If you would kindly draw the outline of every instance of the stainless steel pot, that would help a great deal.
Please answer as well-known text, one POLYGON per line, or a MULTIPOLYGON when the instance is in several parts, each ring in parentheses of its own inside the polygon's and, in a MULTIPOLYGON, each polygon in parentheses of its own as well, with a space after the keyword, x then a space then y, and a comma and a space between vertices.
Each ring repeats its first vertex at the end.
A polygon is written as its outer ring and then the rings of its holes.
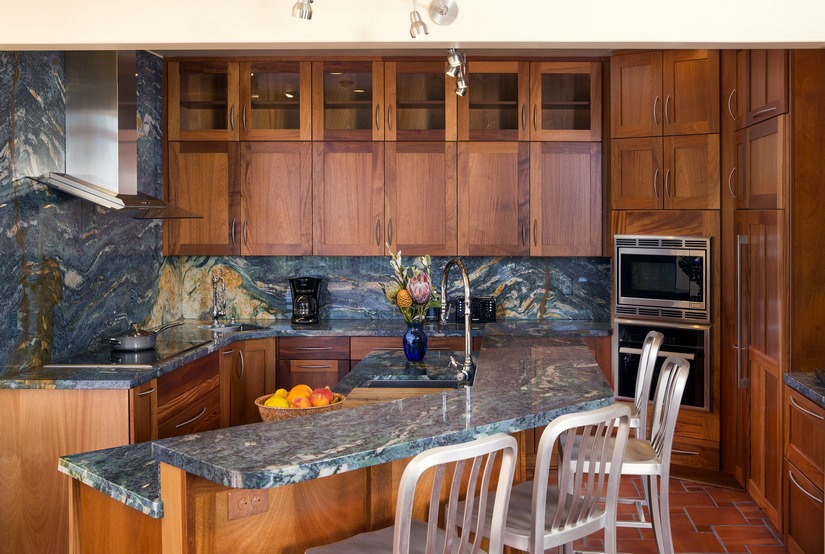
POLYGON ((183 321, 179 321, 163 325, 152 331, 140 329, 137 323, 132 324, 132 328, 125 335, 109 339, 112 350, 126 351, 133 351, 146 350, 155 348, 157 334, 171 327, 182 325, 183 321))

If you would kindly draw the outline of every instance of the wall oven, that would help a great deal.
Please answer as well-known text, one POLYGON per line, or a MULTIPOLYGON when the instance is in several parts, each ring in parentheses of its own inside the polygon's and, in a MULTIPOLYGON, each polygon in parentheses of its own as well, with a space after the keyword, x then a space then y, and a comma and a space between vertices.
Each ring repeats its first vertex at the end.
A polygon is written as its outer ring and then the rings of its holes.
POLYGON ((615 314, 620 317, 638 317, 708 322, 710 317, 710 237, 678 237, 626 235, 615 235, 615 314))
POLYGON ((628 319, 615 319, 613 332, 614 372, 614 381, 617 398, 632 400, 634 396, 640 356, 644 339, 649 331, 655 330, 664 334, 664 341, 659 351, 655 367, 650 399, 652 400, 660 371, 664 361, 669 355, 676 355, 684 358, 691 364, 681 406, 703 411, 710 411, 710 325, 669 322, 650 322, 628 319))

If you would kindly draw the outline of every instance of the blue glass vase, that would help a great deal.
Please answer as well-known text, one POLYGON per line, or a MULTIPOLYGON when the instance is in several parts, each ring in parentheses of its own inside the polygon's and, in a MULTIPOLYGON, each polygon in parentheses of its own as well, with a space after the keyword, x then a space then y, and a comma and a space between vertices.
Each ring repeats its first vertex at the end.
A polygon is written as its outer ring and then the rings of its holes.
POLYGON ((423 329, 421 320, 415 320, 407 323, 408 328, 403 336, 403 347, 405 355, 409 361, 419 361, 423 359, 427 349, 427 334, 423 329))

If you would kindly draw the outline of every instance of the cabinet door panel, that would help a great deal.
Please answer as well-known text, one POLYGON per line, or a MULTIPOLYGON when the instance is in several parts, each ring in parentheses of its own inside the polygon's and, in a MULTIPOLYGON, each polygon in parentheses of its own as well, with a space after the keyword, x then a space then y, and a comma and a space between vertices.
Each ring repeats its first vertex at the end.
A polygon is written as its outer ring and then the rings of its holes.
POLYGON ((787 188, 786 143, 786 116, 780 116, 752 126, 748 128, 745 150, 746 165, 744 187, 741 206, 750 209, 783 209, 785 204, 785 192, 787 188))
POLYGON ((817 488, 801 471, 792 464, 788 462, 785 475, 787 495, 786 520, 787 543, 789 552, 815 553, 824 552, 825 535, 823 529, 825 518, 825 511, 822 504, 825 497, 821 489, 817 488))
POLYGON ((529 143, 509 142, 505 143, 461 142, 459 146, 458 208, 459 246, 459 255, 527 255, 529 251, 528 233, 529 201, 529 143))
POLYGON ((206 140, 231 141, 238 139, 239 98, 238 63, 222 61, 203 61, 199 62, 170 62, 167 69, 168 85, 168 140, 202 141, 206 140))
POLYGON ((602 136, 601 83, 601 64, 597 62, 532 62, 530 70, 530 112, 528 116, 530 131, 530 140, 575 141, 600 141, 602 136))
POLYGON ((668 137, 664 138, 665 168, 665 186, 664 207, 672 209, 718 209, 720 205, 719 193, 720 167, 719 134, 668 137))
POLYGON ((674 135, 708 133, 717 133, 719 128, 719 53, 715 50, 665 50, 664 55, 663 66, 664 126, 663 131, 665 135, 674 135))
POLYGON ((785 457, 808 476, 821 491, 825 486, 825 479, 823 475, 823 465, 825 461, 825 419, 825 409, 817 405, 790 388, 786 386, 786 395, 787 405, 785 426, 786 432, 785 457))
POLYGON ((439 256, 455 256, 457 251, 456 162, 457 164, 456 143, 390 143, 386 143, 385 213, 387 224, 387 241, 392 251, 400 250, 406 255, 416 256, 428 254, 439 256))
POLYGON ((454 92, 455 80, 445 74, 443 62, 423 61, 402 62, 384 62, 386 117, 385 141, 455 141, 457 136, 457 96, 454 92))
POLYGON ((598 256, 601 252, 602 223, 601 148, 600 143, 531 143, 530 199, 532 227, 531 232, 531 255, 548 256, 598 256))
POLYGON ((312 139, 316 141, 327 140, 383 140, 385 131, 384 118, 384 82, 382 62, 356 61, 321 61, 312 63, 312 94, 313 98, 312 111, 312 139))
POLYGON ((636 54, 612 56, 610 60, 611 114, 611 137, 616 138, 652 136, 662 136, 662 112, 663 108, 662 87, 662 52, 648 52, 636 54))
POLYGON ((313 187, 313 255, 382 255, 384 251, 384 144, 375 142, 314 142, 313 187))
POLYGON ((310 255, 312 248, 312 163, 310 143, 254 143, 246 142, 241 145, 243 161, 241 191, 242 206, 241 251, 242 255, 310 255))
POLYGON ((311 139, 311 62, 283 61, 258 61, 254 62, 241 62, 240 67, 240 77, 241 121, 240 136, 241 140, 268 140, 305 141, 311 139))
POLYGON ((170 142, 168 146, 169 158, 169 178, 167 196, 169 203, 203 216, 199 219, 165 220, 164 244, 166 255, 236 255, 239 251, 239 206, 240 202, 239 179, 239 147, 238 143, 218 142, 196 142, 190 143, 170 142))
POLYGON ((209 379, 188 389, 182 394, 158 407, 158 439, 218 429, 220 426, 220 378, 217 374, 209 379))
POLYGON ((747 123, 750 125, 787 112, 788 108, 788 55, 787 50, 772 50, 756 49, 749 52, 749 86, 747 123))
POLYGON ((237 358, 230 375, 231 383, 230 417, 231 425, 241 425, 261 421, 259 410, 254 403, 255 399, 275 390, 275 345, 273 339, 257 339, 236 343, 238 347, 237 358))
POLYGON ((612 208, 617 209, 630 209, 634 210, 659 209, 663 206, 664 188, 662 142, 661 138, 637 138, 631 139, 612 140, 611 145, 611 188, 612 208))
POLYGON ((509 61, 469 61, 467 65, 467 78, 469 82, 469 89, 466 95, 458 98, 458 140, 463 141, 487 140, 502 141, 529 140, 529 134, 527 108, 529 100, 529 62, 509 61))

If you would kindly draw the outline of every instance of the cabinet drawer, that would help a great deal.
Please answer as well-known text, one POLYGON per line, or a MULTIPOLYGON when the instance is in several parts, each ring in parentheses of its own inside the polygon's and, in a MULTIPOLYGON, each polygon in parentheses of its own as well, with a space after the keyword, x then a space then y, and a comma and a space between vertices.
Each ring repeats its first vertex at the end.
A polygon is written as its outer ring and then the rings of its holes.
POLYGON ((820 407, 790 388, 786 388, 787 402, 786 439, 785 456, 792 463, 814 483, 820 490, 825 489, 825 481, 823 477, 823 461, 825 461, 825 411, 820 407))
POLYGON ((189 388, 171 400, 158 406, 158 438, 164 438, 216 429, 220 428, 220 375, 216 372, 212 377, 189 388))
POLYGON ((278 359, 305 359, 309 360, 326 359, 350 359, 350 346, 348 337, 287 337, 279 339, 278 359))
POLYGON ((219 353, 215 352, 185 365, 162 376, 157 379, 157 404, 160 406, 179 396, 191 388, 219 374, 220 366, 219 353))
POLYGON ((719 467, 719 445, 717 442, 677 436, 674 437, 672 459, 670 463, 683 466, 718 471, 719 467))
POLYGON ((825 551, 825 539, 823 501, 823 492, 808 479, 791 463, 786 463, 785 483, 786 497, 786 512, 785 516, 788 551, 795 553, 812 553, 825 551))
POLYGON ((280 363, 288 366, 292 386, 301 383, 305 384, 313 388, 323 387, 327 386, 332 387, 338 383, 340 379, 339 374, 339 364, 348 368, 348 363, 345 361, 333 360, 285 360, 280 363))

